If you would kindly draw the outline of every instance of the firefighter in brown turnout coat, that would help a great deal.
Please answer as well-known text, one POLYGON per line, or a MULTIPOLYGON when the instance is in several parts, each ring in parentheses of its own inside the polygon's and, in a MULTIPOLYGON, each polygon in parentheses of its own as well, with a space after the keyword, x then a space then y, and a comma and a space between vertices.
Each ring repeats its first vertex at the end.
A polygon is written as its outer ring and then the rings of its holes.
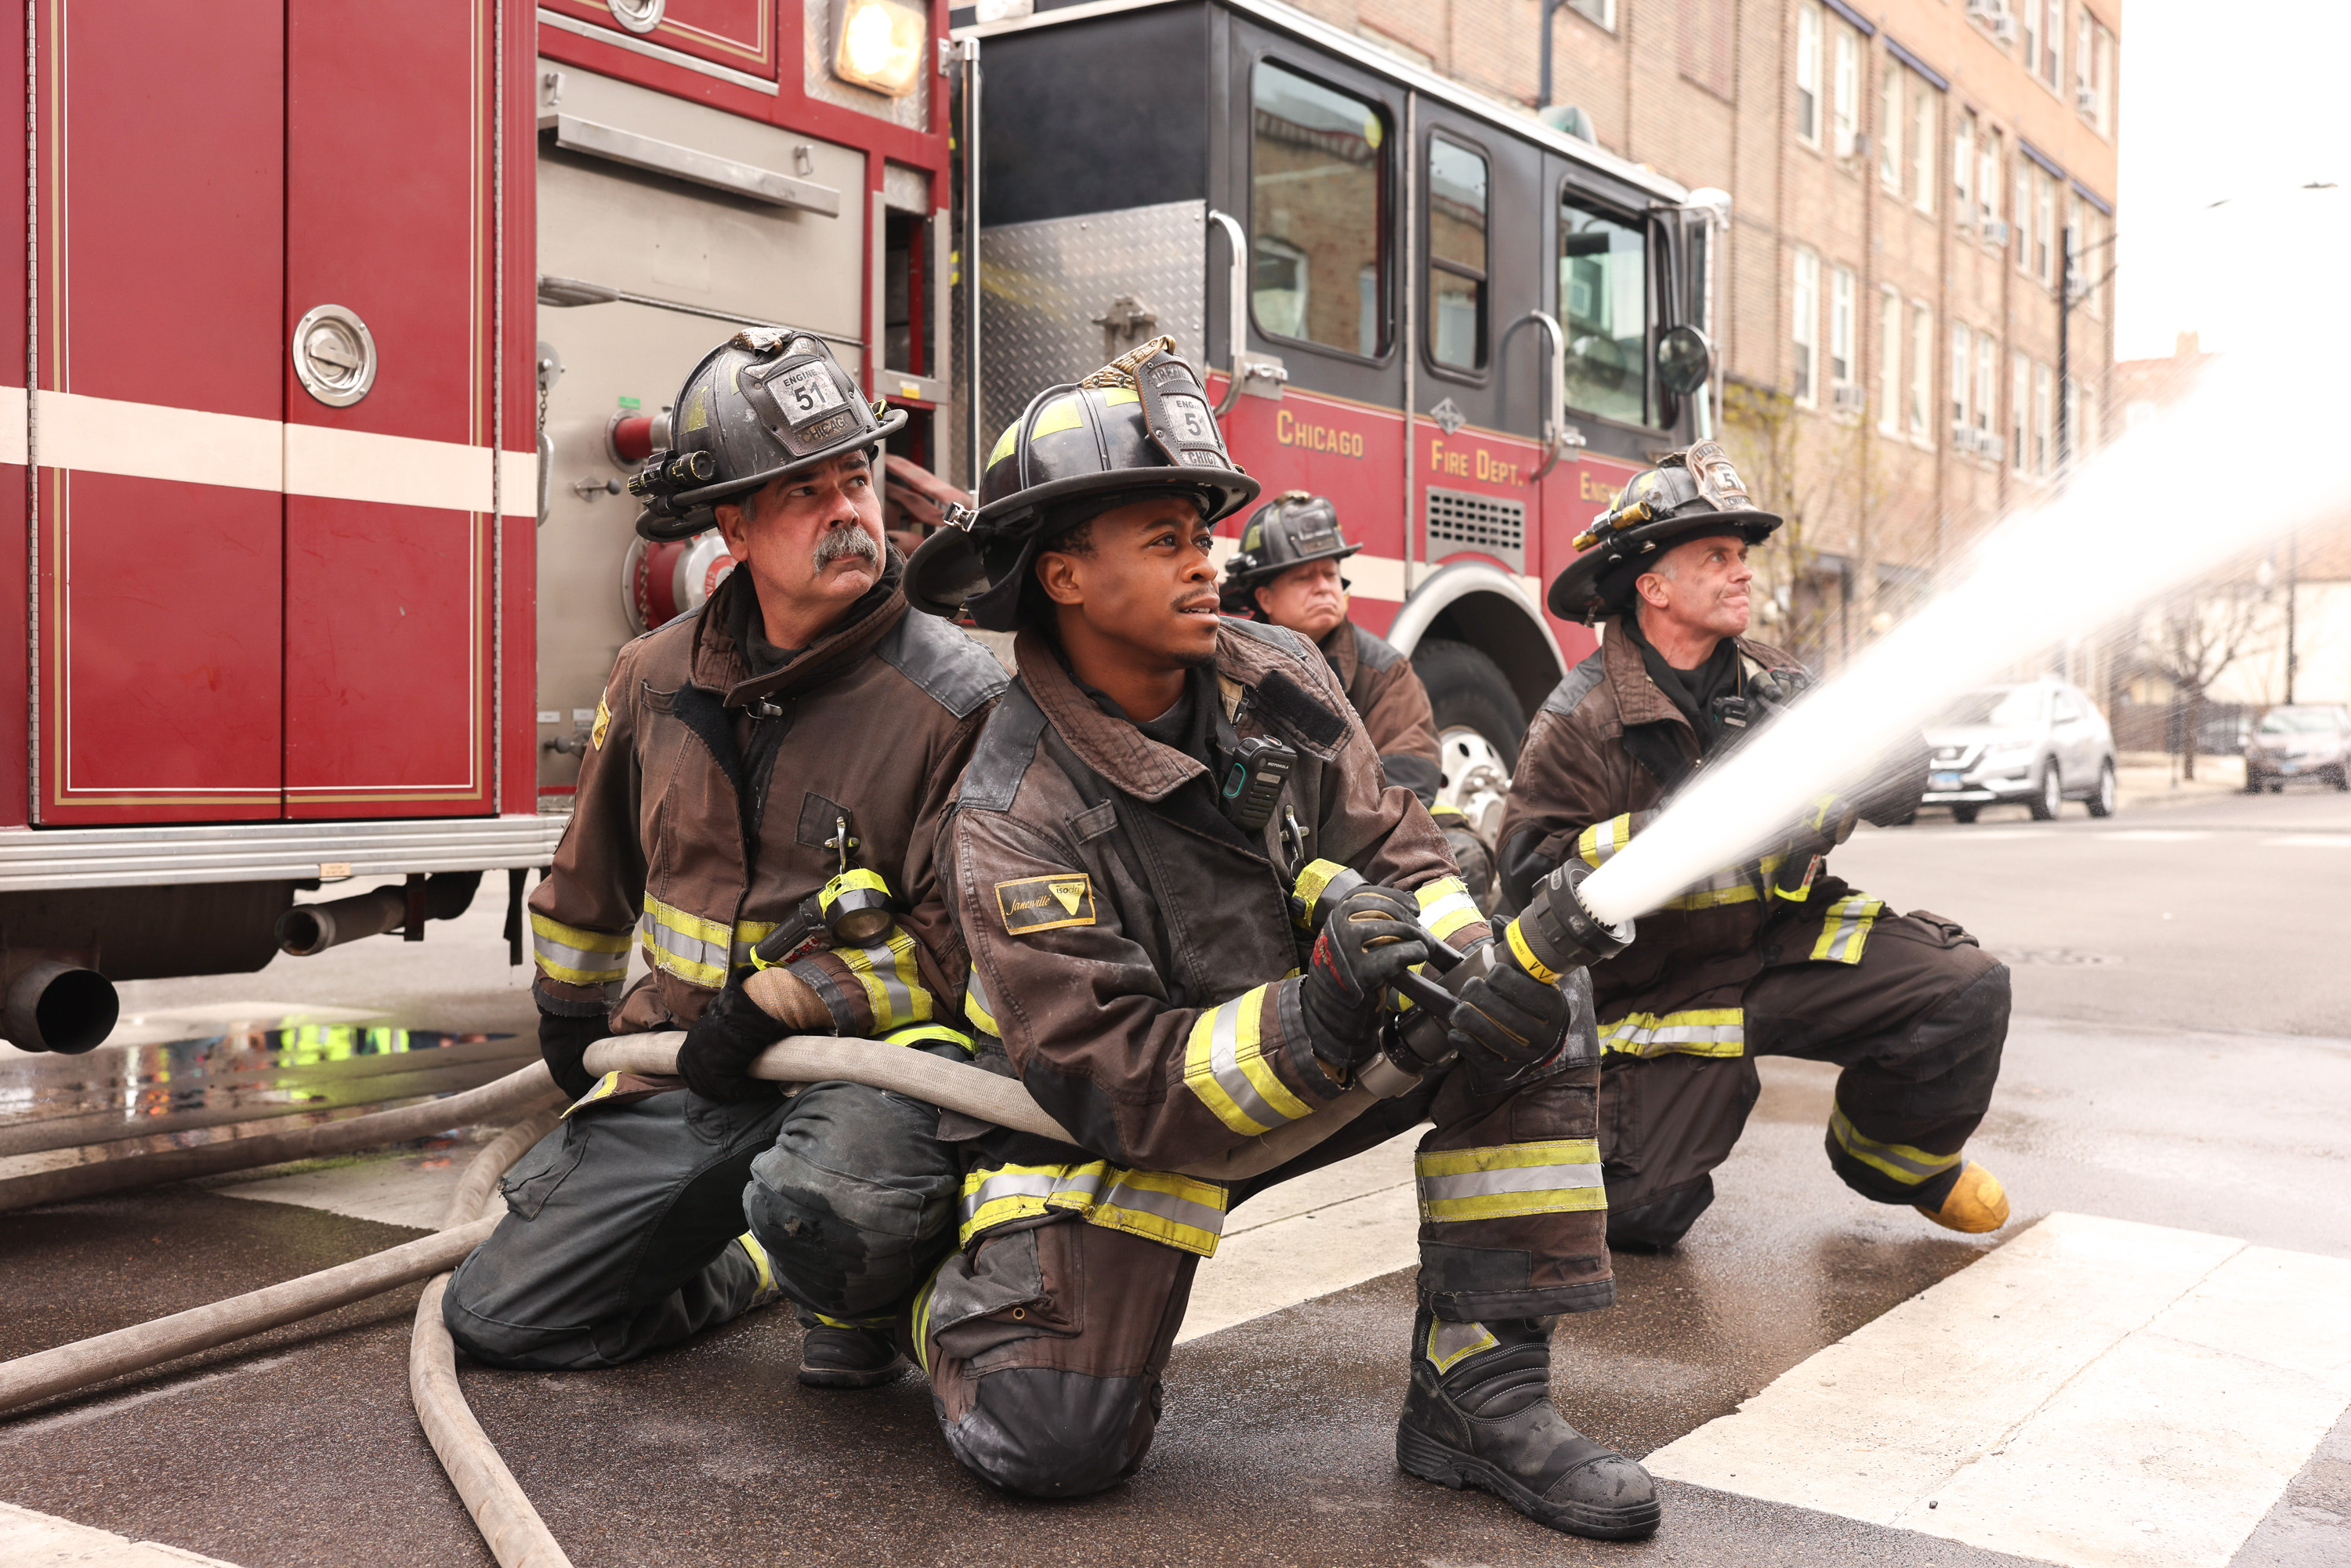
POLYGON ((1432 1121, 1417 1156, 1423 1252, 1398 1462, 1424 1478, 1488 1488, 1552 1527, 1605 1537, 1646 1534, 1658 1517, 1650 1481, 1637 1464, 1577 1434, 1548 1403, 1552 1319, 1613 1301, 1593 1137, 1596 1058, 1585 988, 1541 984, 1507 957, 1468 983, 1447 1016, 1459 1065, 1437 1065, 1384 1101, 1351 1087, 1382 1062, 1383 995, 1441 938, 1475 948, 1490 939, 1426 811, 1407 789, 1384 787, 1373 747, 1321 654, 1291 632, 1220 617, 1209 528, 1256 493, 1227 455, 1194 371, 1159 339, 1075 385, 1041 392, 996 446, 969 530, 935 535, 908 569, 912 600, 1018 635, 1019 678, 988 720, 942 835, 939 873, 971 956, 965 1017, 983 1036, 982 1062, 1018 1078, 1073 1137, 1070 1145, 975 1125, 964 1145, 961 1246, 915 1300, 908 1328, 952 1451, 979 1476, 1027 1495, 1073 1496, 1102 1490, 1137 1469, 1155 1433, 1164 1370, 1198 1259, 1214 1252, 1228 1207, 1270 1185, 1432 1121), (1328 902, 1337 908, 1310 936, 1296 917, 1328 902), (1244 1180, 1252 1154, 1296 1151, 1244 1180))
POLYGON ((491 1364, 538 1368, 609 1367, 725 1321, 783 1291, 812 1319, 801 1376, 813 1385, 863 1386, 904 1373, 884 1323, 953 1242, 954 1160, 935 1140, 936 1111, 862 1085, 815 1084, 788 1102, 747 1071, 758 1051, 791 1031, 876 1037, 965 1061, 970 1045, 945 999, 961 996, 964 967, 932 863, 937 821, 1005 677, 996 661, 950 625, 907 611, 899 557, 884 544, 875 469, 880 442, 905 415, 870 408, 820 340, 748 330, 705 356, 677 397, 677 450, 660 453, 634 487, 649 500, 639 531, 674 538, 718 526, 738 563, 704 609, 630 643, 618 657, 584 754, 572 822, 530 904, 543 1054, 559 1084, 578 1099, 563 1124, 520 1161, 505 1182, 510 1213, 455 1273, 444 1311, 456 1342, 491 1364), (588 1077, 582 1053, 606 1034, 686 1029, 676 1082, 588 1077), (774 1019, 743 991, 755 963, 779 966, 790 1021, 774 1019), (645 972, 625 986, 632 949, 642 949, 645 972))
POLYGON ((1437 800, 1444 782, 1437 724, 1428 693, 1408 656, 1349 618, 1349 589, 1339 564, 1363 548, 1347 540, 1328 498, 1291 490, 1262 507, 1249 518, 1223 579, 1223 610, 1293 631, 1318 647, 1364 726, 1388 781, 1412 789, 1439 823, 1465 881, 1482 908, 1489 903, 1491 856, 1458 809, 1437 800))
MULTIPOLYGON (((2000 1182, 1962 1153, 1994 1090, 2009 1009, 2009 974, 1955 923, 1923 911, 1901 915, 1824 873, 1823 857, 1864 815, 1888 821, 1917 801, 1918 779, 1897 769, 1874 799, 1828 800, 1770 853, 1722 871, 1641 919, 1638 937, 1618 958, 1593 971, 1604 1056, 1599 1120, 1612 1245, 1648 1250, 1675 1244, 1713 1199, 1712 1169, 1729 1155, 1760 1092, 1755 1056, 1786 1054, 1843 1066, 1825 1143, 1831 1166, 1850 1186, 1877 1202, 1914 1205, 1937 1223, 1969 1233, 1997 1229, 2009 1212, 2000 1182)), ((1806 676, 1785 653, 1749 639, 1749 549, 1781 520, 1754 507, 1723 450, 1708 442, 1638 476, 1593 526, 1586 550, 1551 586, 1549 606, 1561 618, 1604 622, 1602 646, 1560 683, 1528 730, 1502 823, 1499 861, 1505 895, 1517 899, 1563 859, 1601 865, 1645 828, 1675 789, 1803 686, 1806 676)))

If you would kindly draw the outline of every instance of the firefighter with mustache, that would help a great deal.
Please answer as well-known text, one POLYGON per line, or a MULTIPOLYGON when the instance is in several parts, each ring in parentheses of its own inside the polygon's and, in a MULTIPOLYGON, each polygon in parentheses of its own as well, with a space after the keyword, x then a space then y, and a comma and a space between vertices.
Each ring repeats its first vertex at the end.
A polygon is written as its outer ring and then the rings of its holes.
POLYGON ((819 338, 749 329, 710 351, 690 373, 675 402, 675 438, 631 485, 645 503, 638 531, 656 540, 719 529, 737 564, 700 610, 624 646, 596 714, 568 832, 529 904, 543 1057, 574 1106, 505 1179, 508 1211, 493 1236, 457 1269, 444 1306, 452 1337, 479 1361, 509 1368, 565 1369, 617 1365, 789 1294, 810 1324, 799 1378, 817 1387, 871 1387, 905 1370, 885 1326, 952 1241, 956 1169, 932 1107, 858 1084, 808 1085, 792 1098, 748 1075, 753 1059, 787 1033, 868 1036, 965 1061, 972 1046, 954 1014, 965 970, 932 858, 938 821, 1007 677, 994 659, 949 623, 908 611, 877 487, 881 444, 906 416, 868 402, 819 338), (583 1053, 606 1035, 684 1029, 678 1080, 588 1075, 583 1053), (763 968, 762 998, 780 1003, 780 1019, 752 1001, 744 982, 763 968))

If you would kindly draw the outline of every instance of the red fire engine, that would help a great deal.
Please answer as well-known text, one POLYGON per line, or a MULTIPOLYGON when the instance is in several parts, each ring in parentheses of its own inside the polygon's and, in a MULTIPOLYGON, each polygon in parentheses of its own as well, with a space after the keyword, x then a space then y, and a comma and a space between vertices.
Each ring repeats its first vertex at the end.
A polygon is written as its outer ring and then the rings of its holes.
POLYGON ((21 1046, 86 1050, 112 1023, 112 979, 224 972, 462 912, 485 872, 506 871, 510 936, 526 872, 550 860, 585 733, 615 650, 631 635, 697 606, 729 563, 714 539, 641 547, 622 482, 664 435, 663 405, 685 367, 737 324, 788 325, 824 335, 874 394, 912 410, 902 455, 960 479, 1031 392, 1160 331, 1215 367, 1236 454, 1270 487, 1321 490, 1368 549, 1350 563, 1361 617, 1416 655, 1438 703, 1456 793, 1497 799, 1525 717, 1589 637, 1542 615, 1540 585, 1599 504, 1647 455, 1704 431, 1708 392, 1663 343, 1704 319, 1706 222, 1681 188, 1265 0, 1100 0, 956 30, 944 0, 554 0, 391 8, 300 1, 40 3, 5 23, 26 64, 6 92, 27 133, 26 199, 0 218, 26 308, 0 329, 25 387, 0 392, 0 456, 24 474, 5 493, 23 576, 0 690, 18 745, 0 752, 0 1034, 21 1046), (320 904, 296 894, 345 883, 371 890, 320 904))

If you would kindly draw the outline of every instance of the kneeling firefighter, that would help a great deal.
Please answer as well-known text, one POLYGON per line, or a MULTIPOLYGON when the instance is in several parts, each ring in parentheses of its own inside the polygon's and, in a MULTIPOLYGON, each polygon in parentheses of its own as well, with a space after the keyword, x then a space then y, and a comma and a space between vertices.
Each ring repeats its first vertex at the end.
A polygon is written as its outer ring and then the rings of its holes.
POLYGON ((907 612, 900 557, 884 543, 876 466, 882 441, 905 416, 868 403, 820 340, 747 329, 703 358, 676 398, 677 443, 638 476, 641 534, 661 540, 719 528, 738 563, 702 610, 632 642, 617 658, 584 754, 572 821, 530 904, 543 1057, 576 1105, 505 1180, 509 1214, 455 1273, 444 1309, 452 1336, 479 1361, 517 1368, 609 1367, 727 1320, 783 1292, 844 1315, 810 1329, 801 1379, 816 1385, 866 1385, 904 1373, 893 1343, 854 1320, 886 1321, 953 1241, 952 1203, 959 1171, 937 1141, 935 1110, 861 1084, 813 1084, 789 1101, 747 1071, 763 1048, 791 1032, 879 1037, 963 1060, 970 1044, 939 998, 960 996, 964 967, 933 866, 936 823, 1005 678, 995 660, 949 624, 907 612), (677 1081, 587 1076, 583 1052, 607 1034, 686 1029, 677 1081), (632 946, 648 970, 623 989, 632 946))
MULTIPOLYGON (((1674 1245, 1713 1200, 1712 1169, 1729 1154, 1760 1092, 1755 1057, 1781 1053, 1842 1066, 1826 1141, 1829 1164, 1851 1188, 1880 1203, 1913 1205, 1938 1224, 1969 1233, 1997 1229, 2009 1212, 2000 1182, 1961 1153, 1993 1093, 2010 1009, 2009 973, 1954 922, 1921 911, 1902 916, 1823 872, 1824 856, 1863 818, 1890 823, 1915 808, 1923 781, 1925 750, 1893 761, 1855 799, 1826 798, 1771 853, 1720 872, 1642 918, 1639 940, 1593 977, 1605 1057, 1599 1104, 1611 1245, 1646 1250, 1674 1245)), ((1548 606, 1560 618, 1603 622, 1603 644, 1561 682, 1529 727, 1502 821, 1500 862, 1505 895, 1521 898, 1562 862, 1599 867, 1643 830, 1675 790, 1802 689, 1810 677, 1784 653, 1747 638, 1751 573, 1745 558, 1781 521, 1755 507, 1722 448, 1704 442, 1637 476, 1578 544, 1590 547, 1550 586, 1548 606)))
POLYGON ((1330 500, 1301 491, 1289 491, 1258 509, 1242 530, 1239 551, 1226 564, 1222 609, 1292 631, 1316 645, 1366 730, 1388 781, 1411 789, 1442 828, 1466 883, 1482 909, 1491 905, 1491 854, 1458 808, 1437 800, 1443 782, 1437 730, 1428 693, 1407 655, 1349 618, 1349 585, 1339 564, 1363 548, 1346 540, 1330 500))
POLYGON ((908 1326, 949 1445, 965 1466, 1002 1487, 1038 1497, 1089 1494, 1136 1470, 1156 1428, 1161 1380, 1198 1259, 1214 1253, 1228 1207, 1266 1186, 1432 1121, 1416 1159, 1424 1243, 1397 1462, 1419 1477, 1487 1488, 1550 1527, 1605 1538, 1647 1534, 1659 1516, 1650 1479, 1636 1463, 1578 1434, 1548 1403, 1552 1319, 1613 1302, 1594 1142, 1596 1052, 1582 964, 1621 943, 1553 919, 1499 947, 1463 890, 1440 833, 1410 790, 1383 787, 1374 749, 1323 658, 1302 637, 1219 615, 1210 529, 1258 490, 1228 458, 1195 372, 1163 338, 1032 402, 995 447, 968 531, 935 536, 908 569, 914 601, 1017 634, 1019 677, 987 724, 941 837, 941 875, 972 958, 965 1017, 983 1035, 981 1061, 1018 1079, 1076 1142, 979 1128, 964 1145, 961 1244, 916 1299, 908 1326), (1301 1123, 1321 1145, 1233 1183, 1197 1175, 1250 1149, 1287 1149, 1301 1123), (1458 998, 1412 970, 1439 962, 1465 977, 1458 998), (1422 1003, 1400 1020, 1383 997, 1407 984, 1422 1003))

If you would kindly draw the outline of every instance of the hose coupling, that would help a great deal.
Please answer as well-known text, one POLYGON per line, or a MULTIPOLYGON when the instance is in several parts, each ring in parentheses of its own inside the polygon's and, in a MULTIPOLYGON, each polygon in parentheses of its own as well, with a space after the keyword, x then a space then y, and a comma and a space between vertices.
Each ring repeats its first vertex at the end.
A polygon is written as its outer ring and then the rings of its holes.
POLYGON ((1544 984, 1555 984, 1569 973, 1614 956, 1635 939, 1633 922, 1606 923, 1592 914, 1580 898, 1580 886, 1593 873, 1582 860, 1569 860, 1558 867, 1538 885, 1525 910, 1504 928, 1502 944, 1527 972, 1544 984))

